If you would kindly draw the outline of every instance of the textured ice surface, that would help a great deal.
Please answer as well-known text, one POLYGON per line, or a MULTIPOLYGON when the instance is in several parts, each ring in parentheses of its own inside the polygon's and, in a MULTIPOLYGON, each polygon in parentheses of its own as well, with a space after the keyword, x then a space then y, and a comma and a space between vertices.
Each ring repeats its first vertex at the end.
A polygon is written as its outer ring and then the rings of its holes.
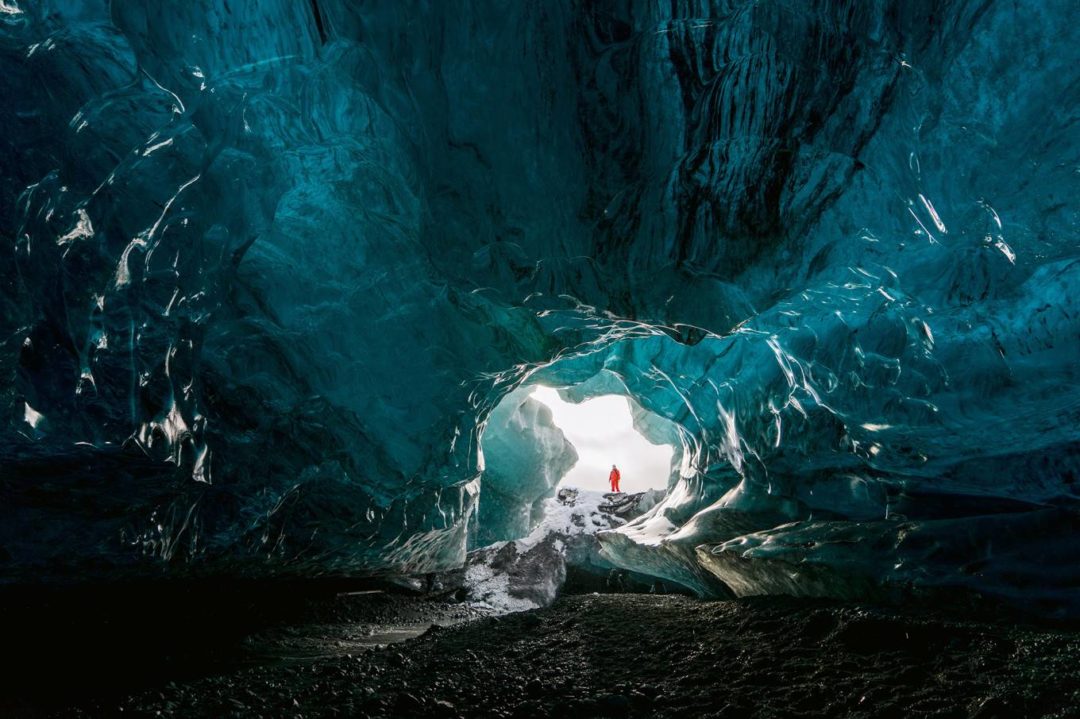
POLYGON ((573 466, 579 457, 560 429, 554 425, 550 408, 529 396, 529 390, 521 389, 509 394, 488 416, 481 444, 484 458, 483 493, 479 509, 476 546, 485 546, 497 541, 517 539, 528 535, 542 520, 544 499, 552 494, 557 483, 573 466))
POLYGON ((502 397, 532 380, 587 396, 625 392, 640 406, 639 423, 677 446, 681 470, 669 498, 650 515, 605 537, 612 560, 685 582, 702 593, 822 592, 893 583, 961 587, 1076 606, 1080 391, 1078 61, 1073 0, 1015 4, 968 0, 880 0, 468 3, 247 0, 4 0, 0 14, 0 173, 0 565, 4 581, 168 571, 322 574, 423 571, 460 564, 481 487, 477 432, 502 397))

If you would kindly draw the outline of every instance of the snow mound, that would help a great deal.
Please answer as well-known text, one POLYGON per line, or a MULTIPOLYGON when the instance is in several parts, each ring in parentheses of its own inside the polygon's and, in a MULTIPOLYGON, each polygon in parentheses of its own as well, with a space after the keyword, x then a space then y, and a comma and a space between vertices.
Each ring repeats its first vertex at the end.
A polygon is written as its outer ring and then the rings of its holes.
POLYGON ((594 538, 598 532, 615 529, 655 505, 663 493, 656 490, 632 494, 613 494, 567 487, 543 502, 543 520, 529 535, 518 540, 499 542, 469 553, 462 581, 468 601, 478 608, 502 612, 515 612, 546 606, 555 599, 566 578, 567 565, 591 565, 612 567, 597 556, 599 545, 594 538))

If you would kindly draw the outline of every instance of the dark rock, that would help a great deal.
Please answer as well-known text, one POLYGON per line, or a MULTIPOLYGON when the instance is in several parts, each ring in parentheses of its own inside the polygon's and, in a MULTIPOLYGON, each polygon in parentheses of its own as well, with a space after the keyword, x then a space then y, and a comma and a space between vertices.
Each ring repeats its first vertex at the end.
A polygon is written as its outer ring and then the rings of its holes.
POLYGON ((421 710, 424 706, 422 701, 412 694, 407 692, 402 692, 397 695, 395 707, 398 711, 405 712, 416 712, 421 710))
POLYGON ((998 696, 992 696, 981 701, 969 715, 971 719, 1010 719, 1021 715, 1019 711, 1020 709, 1017 702, 1006 697, 998 696))
POLYGON ((597 699, 596 708, 601 716, 610 717, 624 717, 629 715, 631 708, 631 702, 626 696, 619 694, 605 694, 597 699))

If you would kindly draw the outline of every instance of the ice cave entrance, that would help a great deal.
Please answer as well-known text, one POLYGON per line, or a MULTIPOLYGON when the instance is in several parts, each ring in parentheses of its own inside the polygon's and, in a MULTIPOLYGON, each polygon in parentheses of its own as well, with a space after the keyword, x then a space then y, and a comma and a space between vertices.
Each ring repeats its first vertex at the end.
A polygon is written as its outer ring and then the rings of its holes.
POLYGON ((530 396, 551 409, 553 422, 562 432, 578 453, 578 461, 559 482, 558 487, 571 486, 583 489, 608 491, 607 478, 613 463, 619 467, 622 476, 620 488, 623 492, 642 492, 651 489, 666 490, 671 472, 674 447, 666 444, 653 444, 634 428, 630 404, 626 397, 618 395, 598 396, 576 404, 563 400, 556 389, 538 385, 530 396))

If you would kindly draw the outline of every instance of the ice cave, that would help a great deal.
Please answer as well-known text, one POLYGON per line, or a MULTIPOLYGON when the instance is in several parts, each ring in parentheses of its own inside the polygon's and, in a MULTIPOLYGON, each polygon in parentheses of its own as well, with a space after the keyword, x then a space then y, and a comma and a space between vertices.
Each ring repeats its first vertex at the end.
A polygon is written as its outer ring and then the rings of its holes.
MULTIPOLYGON (((613 577, 694 607, 770 607, 769 601, 856 602, 990 607, 1031 621, 1080 622, 1080 8, 1074 0, 306 0, 0 0, 0 543, 0 600, 84 587, 344 586, 481 592, 494 612, 546 607, 571 583, 606 593, 613 577), (605 474, 579 495, 559 483, 582 457, 554 418, 560 409, 613 397, 627 407, 631 432, 664 454, 648 485, 633 486, 633 511, 604 495, 605 474)), ((402 717, 436 709, 397 697, 364 712, 402 717)), ((628 688, 624 698, 566 715, 638 715, 628 688)), ((1035 715, 1003 700, 998 716, 1035 715)))

